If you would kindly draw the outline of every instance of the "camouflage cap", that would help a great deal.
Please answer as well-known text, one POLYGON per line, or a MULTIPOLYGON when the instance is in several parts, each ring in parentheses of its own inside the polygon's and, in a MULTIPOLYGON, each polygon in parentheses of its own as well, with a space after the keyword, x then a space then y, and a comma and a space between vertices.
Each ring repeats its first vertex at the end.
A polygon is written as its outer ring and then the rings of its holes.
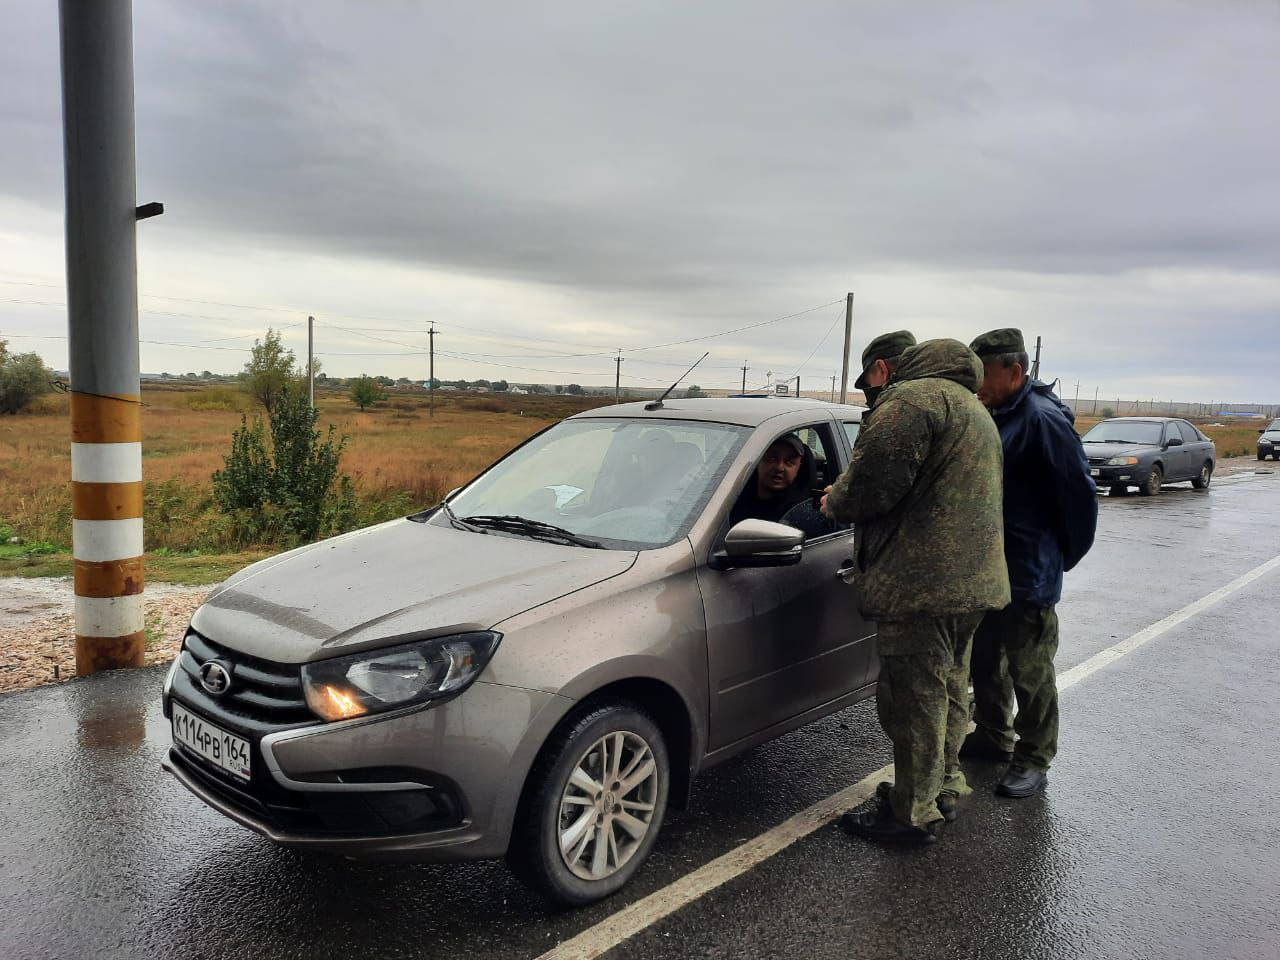
POLYGON ((861 357, 862 372, 854 383, 855 389, 864 390, 866 386, 866 369, 877 360, 890 360, 900 356, 908 349, 916 345, 916 339, 910 331, 901 330, 895 332, 884 334, 872 340, 864 350, 861 357))
POLYGON ((970 345, 970 349, 984 361, 990 358, 1006 354, 1019 353, 1026 353, 1026 348, 1022 331, 1015 328, 1001 328, 984 333, 975 339, 970 345))

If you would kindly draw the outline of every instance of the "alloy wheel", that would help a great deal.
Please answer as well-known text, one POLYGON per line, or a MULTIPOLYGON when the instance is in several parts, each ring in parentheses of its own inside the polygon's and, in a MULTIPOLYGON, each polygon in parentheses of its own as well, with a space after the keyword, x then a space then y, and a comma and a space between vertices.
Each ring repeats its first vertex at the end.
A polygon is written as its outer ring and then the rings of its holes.
POLYGON ((564 863, 575 876, 585 880, 602 880, 614 874, 634 856, 650 828, 659 791, 659 772, 650 745, 639 735, 626 731, 614 731, 603 736, 584 752, 570 774, 561 795, 558 820, 559 850, 564 863))

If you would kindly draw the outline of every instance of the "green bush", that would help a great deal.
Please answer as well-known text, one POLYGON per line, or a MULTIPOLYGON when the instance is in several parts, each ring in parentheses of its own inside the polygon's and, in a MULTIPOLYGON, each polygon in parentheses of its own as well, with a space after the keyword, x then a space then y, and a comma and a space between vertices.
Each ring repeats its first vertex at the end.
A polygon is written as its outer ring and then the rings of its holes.
POLYGON ((267 425, 256 415, 251 425, 242 414, 242 423, 233 436, 231 452, 224 458, 225 469, 213 473, 214 502, 227 514, 241 546, 252 543, 277 544, 308 542, 349 528, 356 517, 355 493, 350 478, 337 472, 347 437, 335 438, 335 427, 331 424, 324 439, 316 428, 317 412, 310 407, 305 391, 287 384, 269 411, 267 425))
POLYGON ((28 406, 31 402, 51 389, 51 373, 37 353, 12 354, 8 352, 7 341, 0 340, 0 413, 15 414, 28 406))

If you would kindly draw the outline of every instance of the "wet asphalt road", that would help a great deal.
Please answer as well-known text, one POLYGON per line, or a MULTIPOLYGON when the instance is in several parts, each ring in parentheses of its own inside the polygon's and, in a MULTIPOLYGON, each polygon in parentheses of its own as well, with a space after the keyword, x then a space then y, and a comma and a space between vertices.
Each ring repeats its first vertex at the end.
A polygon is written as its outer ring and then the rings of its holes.
MULTIPOLYGON (((976 790, 941 843, 921 851, 883 851, 824 828, 617 947, 609 957, 1280 957, 1280 751, 1274 742, 1276 690, 1280 688, 1280 572, 1273 572, 1063 693, 1061 751, 1044 796, 1016 803, 989 795, 998 769, 973 765, 976 790)), ((118 673, 0 697, 0 958, 165 957, 533 957, 887 763, 890 752, 866 703, 764 746, 699 778, 693 810, 670 818, 648 864, 619 898, 586 910, 555 914, 496 863, 407 866, 354 864, 281 850, 202 806, 158 768, 170 734, 158 708, 161 670, 118 673)), ((1208 494, 1170 487, 1158 498, 1103 499, 1099 545, 1069 581, 1062 606, 1060 670, 1080 662, 1279 554, 1280 475, 1219 480, 1208 494)))

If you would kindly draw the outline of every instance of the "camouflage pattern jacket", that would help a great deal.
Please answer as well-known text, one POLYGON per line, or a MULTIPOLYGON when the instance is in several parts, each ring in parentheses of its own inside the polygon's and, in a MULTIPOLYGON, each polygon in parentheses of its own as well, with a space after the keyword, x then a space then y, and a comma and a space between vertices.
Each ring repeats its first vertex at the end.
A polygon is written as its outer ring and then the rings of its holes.
POLYGON ((922 342, 903 354, 893 380, 884 389, 858 437, 849 468, 838 478, 828 498, 828 509, 838 520, 855 524, 858 569, 855 578, 864 615, 879 620, 939 617, 1004 608, 1011 598, 1002 535, 1002 448, 993 419, 974 394, 984 374, 981 362, 962 342, 947 339, 922 342))

